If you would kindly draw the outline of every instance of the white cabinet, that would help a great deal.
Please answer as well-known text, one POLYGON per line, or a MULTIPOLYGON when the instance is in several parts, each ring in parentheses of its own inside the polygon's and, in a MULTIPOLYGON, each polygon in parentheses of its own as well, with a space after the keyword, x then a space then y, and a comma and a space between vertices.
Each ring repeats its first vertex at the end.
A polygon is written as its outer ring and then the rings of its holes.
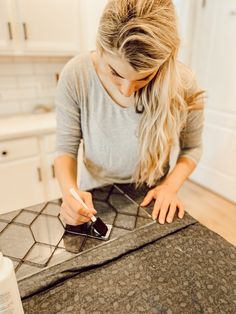
POLYGON ((45 157, 44 163, 45 175, 46 192, 46 196, 47 200, 52 200, 62 196, 59 188, 59 185, 57 181, 55 176, 54 163, 54 153, 50 153, 52 154, 47 154, 45 157))
POLYGON ((11 0, 0 0, 0 50, 3 51, 12 51, 14 47, 16 42, 13 41, 13 32, 14 32, 12 20, 13 20, 11 6, 11 0))
POLYGON ((54 55, 73 55, 78 54, 78 52, 90 50, 95 48, 96 36, 100 17, 107 2, 107 0, 91 0, 0 0, 0 55, 43 55, 47 56, 54 55))
POLYGON ((43 152, 41 156, 42 156, 42 162, 43 176, 45 184, 45 195, 47 200, 52 200, 62 196, 61 195, 60 188, 55 176, 54 163, 56 144, 56 138, 55 134, 51 134, 43 137, 41 137, 40 141, 41 151, 43 152))
POLYGON ((26 55, 57 55, 76 54, 79 50, 79 0, 0 0, 0 8, 1 26, 0 35, 1 40, 0 53, 3 54, 26 55))
POLYGON ((0 213, 8 212, 15 209, 22 208, 35 204, 40 203, 45 201, 44 190, 44 185, 42 180, 40 158, 38 157, 32 157, 30 158, 25 158, 20 160, 3 163, 0 164, 0 178, 1 204, 0 213))
POLYGON ((55 132, 53 134, 35 137, 28 137, 16 140, 16 139, 1 142, 0 145, 0 198, 1 200, 0 213, 8 212, 13 210, 30 206, 61 197, 60 189, 55 177, 53 165, 55 145, 55 132))
MULTIPOLYGON (((21 140, 19 140, 17 146, 17 141, 8 141, 5 143, 1 143, 2 147, 0 151, 2 157, 0 165, 0 182, 1 204, 0 213, 10 211, 21 207, 22 208, 33 204, 42 203, 45 199, 44 194, 44 187, 42 179, 40 156, 28 157, 34 153, 34 147, 32 147, 33 153, 27 154, 30 150, 30 146, 28 146, 28 151, 23 151, 26 143, 23 138, 21 147, 21 140)), ((31 144, 29 140, 27 144, 31 144)))
POLYGON ((0 161, 2 162, 14 160, 21 158, 33 156, 38 154, 39 152, 39 147, 38 143, 37 138, 33 137, 29 137, 19 140, 12 140, 0 142, 0 161))
POLYGON ((17 0, 17 11, 19 15, 18 25, 23 39, 22 44, 22 50, 29 52, 71 52, 73 53, 78 51, 78 34, 79 28, 78 19, 79 12, 77 0, 17 0))

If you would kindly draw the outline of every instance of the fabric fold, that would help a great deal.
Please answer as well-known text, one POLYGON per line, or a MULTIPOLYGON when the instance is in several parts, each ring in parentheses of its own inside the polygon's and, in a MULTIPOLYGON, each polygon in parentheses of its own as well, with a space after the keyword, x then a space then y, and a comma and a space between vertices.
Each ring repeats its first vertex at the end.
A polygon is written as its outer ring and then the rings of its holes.
POLYGON ((34 295, 45 291, 53 287, 62 283, 70 278, 77 276, 81 273, 101 266, 116 260, 129 253, 139 249, 160 239, 188 227, 198 222, 186 212, 183 219, 176 219, 170 224, 165 223, 163 226, 154 221, 146 225, 136 229, 124 235, 109 241, 104 242, 97 246, 86 251, 78 253, 76 256, 62 263, 50 267, 38 273, 32 275, 19 281, 19 288, 22 299, 26 299, 34 295))
POLYGON ((24 300, 23 305, 25 314, 39 313, 44 314, 62 314, 66 313, 97 314, 111 313, 115 314, 126 313, 141 314, 145 313, 152 314, 166 313, 171 314, 222 313, 232 314, 236 313, 235 293, 236 289, 235 272, 236 260, 236 247, 214 232, 199 223, 193 223, 183 228, 163 236, 157 240, 138 248, 103 266, 95 268, 91 266, 91 270, 87 268, 81 269, 81 273, 53 287, 24 300))

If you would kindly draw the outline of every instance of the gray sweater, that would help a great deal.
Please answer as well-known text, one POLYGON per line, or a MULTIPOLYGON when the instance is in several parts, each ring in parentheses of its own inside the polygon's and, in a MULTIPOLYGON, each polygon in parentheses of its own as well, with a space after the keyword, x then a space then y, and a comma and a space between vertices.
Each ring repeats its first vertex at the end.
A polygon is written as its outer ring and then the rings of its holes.
MULTIPOLYGON (((127 183, 131 182, 131 177, 135 169, 138 157, 138 145, 137 134, 138 126, 141 115, 136 113, 134 106, 124 108, 117 104, 109 95, 104 88, 95 70, 89 53, 85 53, 77 56, 70 60, 64 67, 60 76, 56 92, 55 100, 57 117, 57 156, 64 155, 68 155, 77 159, 80 142, 83 138, 83 160, 80 170, 78 186, 80 190, 86 190, 105 185, 115 183, 127 183)), ((196 163, 199 161, 202 150, 202 142, 201 137, 203 125, 203 111, 193 111, 189 113, 186 129, 181 133, 179 157, 185 155, 196 163)), ((190 82, 189 87, 195 86, 190 82)))

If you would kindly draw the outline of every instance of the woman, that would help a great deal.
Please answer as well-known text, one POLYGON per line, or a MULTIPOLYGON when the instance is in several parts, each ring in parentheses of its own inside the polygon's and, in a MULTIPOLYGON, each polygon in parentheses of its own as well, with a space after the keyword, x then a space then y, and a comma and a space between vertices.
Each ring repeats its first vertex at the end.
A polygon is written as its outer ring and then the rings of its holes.
POLYGON ((155 198, 155 203, 152 214, 153 218, 158 219, 159 223, 172 222, 175 212, 178 211, 178 218, 184 218, 184 206, 176 195, 179 189, 195 168, 201 156, 201 136, 203 125, 203 102, 201 96, 203 92, 199 90, 190 70, 176 59, 180 42, 177 30, 175 13, 172 1, 168 0, 109 0, 100 21, 97 37, 97 47, 96 51, 74 57, 64 68, 61 74, 56 93, 57 121, 57 157, 55 161, 56 174, 63 194, 63 202, 60 215, 67 224, 78 225, 87 222, 96 211, 93 206, 92 195, 85 190, 114 183, 135 183, 136 188, 144 184, 150 189, 140 206, 146 206, 155 198), (80 182, 77 188, 77 157, 79 144, 83 137, 84 156, 80 174, 80 182), (169 173, 169 163, 171 150, 175 144, 180 144, 180 152, 175 166, 169 173), (90 209, 84 209, 69 193, 69 187, 74 187, 90 209))

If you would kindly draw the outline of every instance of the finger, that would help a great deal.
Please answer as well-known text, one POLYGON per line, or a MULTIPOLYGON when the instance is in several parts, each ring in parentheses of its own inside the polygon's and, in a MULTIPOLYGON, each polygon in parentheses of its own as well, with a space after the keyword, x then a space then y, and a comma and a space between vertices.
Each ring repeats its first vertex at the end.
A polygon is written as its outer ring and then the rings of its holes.
POLYGON ((184 216, 185 210, 183 205, 181 201, 180 200, 177 204, 177 206, 179 210, 178 216, 181 220, 184 216))
POLYGON ((152 217, 155 221, 156 220, 160 211, 163 200, 163 198, 157 198, 155 202, 154 208, 152 213, 152 217))
POLYGON ((67 217, 68 216, 71 218, 69 219, 75 220, 76 218, 75 212, 70 209, 69 206, 68 206, 63 202, 60 209, 60 213, 64 218, 65 214, 64 216, 65 212, 67 217))
POLYGON ((70 205, 69 209, 73 211, 76 215, 79 214, 83 216, 91 218, 94 213, 95 215, 96 211, 96 210, 87 209, 83 207, 83 205, 73 198, 71 198, 70 201, 70 205))
POLYGON ((69 206, 64 205, 63 207, 62 205, 62 213, 66 213, 68 217, 69 215, 71 219, 75 222, 77 221, 79 216, 82 216, 79 214, 79 210, 77 207, 76 209, 72 208, 68 205, 69 206))
POLYGON ((79 212, 79 210, 76 211, 72 209, 68 206, 64 206, 61 211, 64 215, 65 212, 68 218, 69 215, 70 219, 74 222, 73 223, 78 225, 79 224, 84 223, 90 221, 90 217, 82 215, 79 212))
POLYGON ((169 211, 167 217, 167 222, 170 223, 173 221, 174 215, 176 211, 176 203, 174 202, 172 202, 169 208, 169 211))
POLYGON ((159 217, 159 219, 158 219, 160 224, 164 224, 167 212, 169 208, 170 202, 170 200, 168 199, 166 200, 164 200, 161 206, 159 217))
POLYGON ((76 222, 77 220, 77 224, 86 223, 90 221, 91 219, 89 217, 85 217, 85 216, 80 215, 78 216, 76 222))
POLYGON ((69 224, 74 225, 78 225, 89 222, 90 220, 90 218, 83 216, 79 215, 75 218, 72 218, 66 211, 62 213, 63 217, 67 220, 69 224))
POLYGON ((154 191, 152 190, 148 192, 143 201, 140 205, 141 206, 146 206, 151 202, 154 197, 154 191))
POLYGON ((66 212, 62 212, 61 210, 60 214, 60 218, 61 217, 63 222, 66 224, 73 225, 75 224, 74 219, 69 216, 66 212))
POLYGON ((77 212, 78 214, 84 217, 91 219, 92 216, 94 215, 93 212, 92 212, 89 210, 83 207, 79 208, 78 207, 77 212))
POLYGON ((90 193, 86 193, 84 197, 84 201, 85 203, 89 209, 90 211, 91 209, 91 215, 95 215, 97 212, 94 207, 94 205, 92 199, 92 194, 90 193))
POLYGON ((95 212, 94 214, 98 213, 97 212, 94 208, 92 197, 92 194, 90 193, 86 193, 84 196, 84 201, 86 205, 87 205, 89 209, 93 209, 95 212))

